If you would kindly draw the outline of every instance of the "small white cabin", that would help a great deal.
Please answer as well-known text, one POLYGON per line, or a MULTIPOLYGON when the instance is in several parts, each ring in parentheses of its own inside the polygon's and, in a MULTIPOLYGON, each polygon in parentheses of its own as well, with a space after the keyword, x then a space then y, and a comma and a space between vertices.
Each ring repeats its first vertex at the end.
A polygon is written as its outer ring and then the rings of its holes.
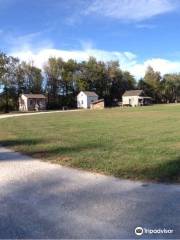
POLYGON ((132 107, 148 105, 152 104, 152 98, 147 96, 146 97, 143 90, 129 90, 131 91, 127 91, 123 94, 122 99, 122 105, 125 106, 132 106, 132 107))
POLYGON ((47 98, 42 94, 21 94, 21 96, 19 98, 19 111, 24 111, 22 112, 31 111, 39 111, 46 110, 46 108, 47 98))
POLYGON ((82 108, 86 109, 90 108, 92 103, 97 101, 98 100, 98 96, 95 92, 87 91, 81 91, 77 96, 77 106, 78 108, 82 108))

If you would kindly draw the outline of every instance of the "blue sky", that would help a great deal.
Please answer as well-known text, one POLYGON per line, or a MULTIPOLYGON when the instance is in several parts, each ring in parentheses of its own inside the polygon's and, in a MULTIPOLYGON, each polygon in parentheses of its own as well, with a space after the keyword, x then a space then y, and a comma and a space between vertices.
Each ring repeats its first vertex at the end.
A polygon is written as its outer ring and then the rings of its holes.
POLYGON ((94 56, 99 60, 119 60, 121 66, 124 70, 128 70, 138 78, 142 76, 147 66, 150 65, 163 74, 167 72, 180 72, 180 46, 179 42, 180 36, 179 26, 180 20, 180 0, 86 0, 33 0, 29 1, 21 0, 0 0, 0 50, 18 57, 22 60, 33 61, 38 67, 42 67, 49 56, 63 57, 66 60, 73 57, 79 61, 87 59, 90 55, 94 56))

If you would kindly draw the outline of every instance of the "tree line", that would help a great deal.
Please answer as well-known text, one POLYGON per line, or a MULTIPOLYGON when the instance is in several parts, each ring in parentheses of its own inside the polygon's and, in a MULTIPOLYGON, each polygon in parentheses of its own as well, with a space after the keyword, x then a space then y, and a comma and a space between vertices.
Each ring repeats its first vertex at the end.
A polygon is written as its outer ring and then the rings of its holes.
POLYGON ((146 94, 151 97, 155 103, 171 103, 180 102, 180 73, 176 73, 166 74, 163 76, 161 76, 160 72, 154 71, 152 67, 150 66, 149 66, 146 71, 144 78, 139 80, 137 86, 139 89, 143 89, 146 94))
POLYGON ((42 70, 33 65, 33 63, 22 62, 17 58, 0 53, 0 111, 18 110, 18 99, 21 93, 41 93, 46 95, 48 100, 48 109, 59 109, 65 106, 69 108, 76 108, 76 96, 81 90, 94 91, 100 96, 98 97, 105 99, 106 106, 112 106, 122 100, 122 95, 126 90, 141 89, 157 103, 170 102, 178 101, 180 94, 180 74, 167 74, 162 77, 159 72, 155 71, 149 66, 144 77, 138 81, 127 71, 121 69, 118 61, 112 61, 108 62, 98 61, 93 57, 91 57, 86 61, 78 62, 72 59, 67 61, 65 61, 61 58, 50 57, 44 65, 42 70))

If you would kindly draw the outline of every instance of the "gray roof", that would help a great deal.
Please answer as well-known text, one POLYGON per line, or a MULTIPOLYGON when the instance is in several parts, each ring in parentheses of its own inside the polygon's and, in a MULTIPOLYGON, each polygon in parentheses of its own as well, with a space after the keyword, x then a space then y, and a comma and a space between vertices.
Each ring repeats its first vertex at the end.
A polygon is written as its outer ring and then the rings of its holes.
POLYGON ((98 96, 95 92, 91 91, 83 91, 83 93, 87 96, 94 96, 98 97, 98 96))
POLYGON ((23 95, 27 97, 27 98, 34 99, 46 99, 46 96, 42 94, 21 94, 23 95))
POLYGON ((122 95, 125 96, 139 96, 143 95, 144 91, 143 93, 143 90, 129 90, 131 91, 127 91, 122 95))
POLYGON ((104 99, 100 99, 98 100, 93 102, 92 104, 94 105, 99 103, 104 102, 104 99))

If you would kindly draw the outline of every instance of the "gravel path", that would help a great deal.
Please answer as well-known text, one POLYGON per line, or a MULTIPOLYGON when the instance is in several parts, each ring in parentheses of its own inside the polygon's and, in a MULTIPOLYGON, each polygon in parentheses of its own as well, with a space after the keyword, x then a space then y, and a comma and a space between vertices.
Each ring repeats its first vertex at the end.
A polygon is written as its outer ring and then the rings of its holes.
POLYGON ((36 115, 46 114, 57 113, 64 113, 73 112, 84 111, 80 109, 81 110, 75 109, 77 110, 68 110, 64 111, 60 110, 56 111, 52 111, 36 112, 24 113, 20 113, 4 114, 0 114, 0 119, 3 119, 15 117, 27 116, 36 115))
POLYGON ((20 239, 24 238, 28 239, 65 238, 74 239, 101 238, 136 239, 134 231, 135 227, 139 226, 150 229, 165 228, 174 230, 174 234, 144 234, 143 238, 180 239, 180 185, 146 184, 139 182, 128 181, 72 169, 30 158, 14 152, 5 148, 0 147, 0 239, 20 239))

